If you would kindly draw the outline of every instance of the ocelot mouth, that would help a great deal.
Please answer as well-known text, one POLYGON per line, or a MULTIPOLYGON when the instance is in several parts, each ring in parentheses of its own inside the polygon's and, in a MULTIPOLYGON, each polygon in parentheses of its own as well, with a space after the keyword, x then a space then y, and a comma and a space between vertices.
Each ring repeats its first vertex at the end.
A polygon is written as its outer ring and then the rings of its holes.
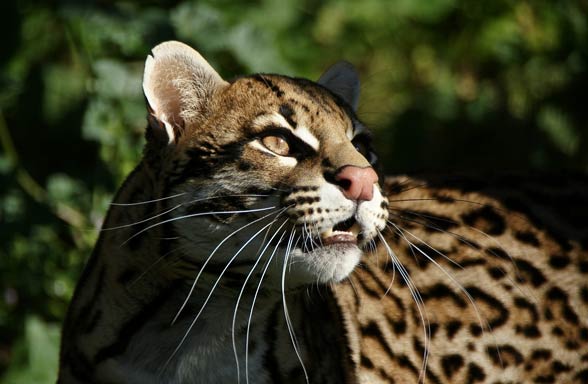
POLYGON ((320 235, 310 236, 304 236, 304 241, 301 247, 304 252, 310 252, 322 247, 326 247, 335 245, 344 246, 356 246, 362 241, 361 227, 354 217, 352 217, 334 225, 334 226, 321 232, 320 235))
POLYGON ((354 217, 352 217, 344 221, 338 223, 332 228, 325 231, 320 234, 321 242, 324 246, 328 245, 345 243, 350 244, 358 244, 358 236, 361 230, 360 226, 357 222, 354 217))

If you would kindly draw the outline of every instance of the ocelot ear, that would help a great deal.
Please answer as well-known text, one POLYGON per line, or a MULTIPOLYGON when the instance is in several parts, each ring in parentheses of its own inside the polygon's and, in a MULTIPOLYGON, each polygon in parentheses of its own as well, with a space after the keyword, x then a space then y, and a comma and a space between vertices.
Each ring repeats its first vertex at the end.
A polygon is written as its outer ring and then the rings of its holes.
POLYGON ((351 63, 344 61, 340 61, 328 68, 321 76, 317 82, 325 87, 348 103, 355 112, 357 110, 360 92, 360 85, 359 76, 355 68, 351 63))
POLYGON ((198 52, 185 44, 175 41, 170 41, 159 44, 152 49, 152 54, 146 58, 143 82, 143 90, 148 103, 149 117, 149 124, 154 137, 160 140, 165 140, 169 143, 176 142, 187 125, 196 121, 206 109, 207 103, 213 93, 228 85, 198 52))

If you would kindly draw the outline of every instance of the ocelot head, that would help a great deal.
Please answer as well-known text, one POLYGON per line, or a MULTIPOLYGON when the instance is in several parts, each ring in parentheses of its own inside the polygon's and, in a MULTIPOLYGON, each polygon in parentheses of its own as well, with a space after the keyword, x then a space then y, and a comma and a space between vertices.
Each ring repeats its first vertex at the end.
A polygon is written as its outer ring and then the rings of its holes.
POLYGON ((384 228, 388 216, 386 198, 382 195, 368 131, 355 116, 359 92, 358 75, 348 63, 337 64, 324 73, 317 82, 277 75, 259 74, 227 82, 192 48, 177 42, 166 42, 154 48, 146 63, 143 86, 149 109, 149 124, 145 159, 159 185, 160 197, 180 196, 166 201, 174 216, 170 223, 174 237, 180 239, 182 252, 201 267, 203 263, 250 270, 260 260, 281 260, 290 282, 306 283, 340 281, 350 273, 384 228))

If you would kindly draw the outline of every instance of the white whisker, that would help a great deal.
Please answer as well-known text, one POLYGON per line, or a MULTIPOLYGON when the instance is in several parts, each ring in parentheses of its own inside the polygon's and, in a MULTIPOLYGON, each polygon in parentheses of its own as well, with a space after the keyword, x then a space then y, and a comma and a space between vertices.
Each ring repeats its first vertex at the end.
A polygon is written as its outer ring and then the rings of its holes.
POLYGON ((178 204, 178 205, 165 211, 150 217, 133 223, 116 226, 107 228, 103 228, 99 230, 101 231, 109 231, 124 228, 129 227, 149 221, 161 216, 162 216, 175 210, 182 206, 184 204, 178 204))
POLYGON ((189 218, 210 215, 233 214, 251 213, 260 212, 277 208, 274 206, 270 207, 246 210, 222 211, 204 212, 200 213, 190 214, 165 220, 149 226, 136 233, 122 243, 121 246, 125 245, 127 243, 134 238, 144 232, 157 226, 162 225, 166 223, 178 220, 189 218))
MULTIPOLYGON (((173 352, 164 365, 163 370, 167 366, 184 343, 189 334, 207 305, 215 290, 225 273, 236 258, 258 235, 270 226, 276 221, 274 219, 273 221, 265 225, 240 247, 227 263, 223 269, 220 273, 218 278, 214 283, 195 317, 187 329, 184 335, 173 352)), ((173 321, 177 320, 177 315, 176 317, 173 321)))
MULTIPOLYGON (((258 254, 258 256, 255 262, 250 271, 247 275, 238 296, 233 315, 231 332, 233 349, 235 357, 237 373, 238 382, 240 382, 240 373, 238 356, 236 343, 235 328, 238 309, 242 296, 246 288, 248 282, 262 258, 267 249, 271 243, 278 234, 281 229, 287 224, 288 220, 286 219, 266 243, 262 250, 258 254)), ((278 217, 271 223, 272 224, 276 221, 278 217)), ((270 226, 268 232, 271 228, 270 226)))
MULTIPOLYGON (((413 247, 428 260, 432 263, 444 273, 459 289, 466 297, 471 304, 474 309, 482 330, 486 329, 491 330, 489 323, 484 319, 484 321, 474 299, 463 285, 460 284, 452 275, 435 260, 428 255, 415 244, 410 241, 405 235, 404 233, 407 233, 416 239, 422 242, 449 261, 453 261, 442 253, 433 248, 418 237, 407 230, 400 229, 398 226, 393 223, 391 223, 399 232, 408 244, 413 247)), ((457 264, 460 268, 462 267, 458 264, 457 264)))
POLYGON ((428 361, 430 345, 430 324, 424 303, 424 301, 417 288, 412 281, 407 271, 394 252, 389 246, 385 240, 384 236, 378 231, 378 236, 381 240, 388 254, 395 265, 408 288, 414 300, 422 322, 425 339, 423 361, 421 373, 419 376, 419 382, 424 382, 426 375, 426 369, 428 361))
POLYGON ((285 294, 285 281, 286 271, 294 237, 294 228, 290 235, 285 255, 281 281, 282 298, 284 314, 286 321, 286 323, 293 347, 296 355, 302 367, 306 382, 308 384, 309 382, 308 374, 302 358, 299 351, 299 347, 296 339, 295 334, 290 318, 287 306, 285 294))
POLYGON ((249 223, 248 223, 237 229, 225 237, 213 250, 209 255, 203 264, 194 280, 185 300, 172 321, 172 325, 173 325, 187 304, 194 290, 196 285, 200 278, 203 272, 215 253, 216 253, 221 246, 233 236, 248 227, 276 213, 277 212, 271 212, 249 223))
POLYGON ((286 230, 284 230, 281 235, 272 253, 266 262, 262 271, 258 285, 254 294, 253 300, 251 306, 247 323, 246 335, 246 339, 245 343, 246 347, 245 354, 245 363, 246 379, 246 383, 249 384, 249 372, 248 368, 249 348, 249 341, 250 329, 255 303, 257 299, 263 280, 266 274, 267 270, 271 263, 286 233, 286 230))
POLYGON ((181 193, 179 193, 174 195, 161 198, 143 201, 139 202, 127 203, 119 203, 111 202, 110 205, 115 206, 133 206, 152 203, 166 200, 175 198, 183 195, 187 193, 185 192, 181 193))

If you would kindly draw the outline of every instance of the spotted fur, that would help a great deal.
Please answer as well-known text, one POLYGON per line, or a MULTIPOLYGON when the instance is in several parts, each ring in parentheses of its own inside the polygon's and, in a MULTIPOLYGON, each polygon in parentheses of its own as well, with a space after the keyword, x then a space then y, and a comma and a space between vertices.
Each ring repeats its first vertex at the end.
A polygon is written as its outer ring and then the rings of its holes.
POLYGON ((225 82, 196 51, 180 43, 168 42, 155 47, 146 64, 143 86, 149 110, 145 156, 115 196, 93 253, 79 281, 63 330, 59 383, 511 383, 588 382, 588 230, 585 224, 588 182, 583 176, 522 182, 520 178, 436 178, 431 176, 378 178, 369 133, 355 115, 359 92, 357 75, 349 64, 336 64, 316 82, 276 75, 260 74, 225 82))

